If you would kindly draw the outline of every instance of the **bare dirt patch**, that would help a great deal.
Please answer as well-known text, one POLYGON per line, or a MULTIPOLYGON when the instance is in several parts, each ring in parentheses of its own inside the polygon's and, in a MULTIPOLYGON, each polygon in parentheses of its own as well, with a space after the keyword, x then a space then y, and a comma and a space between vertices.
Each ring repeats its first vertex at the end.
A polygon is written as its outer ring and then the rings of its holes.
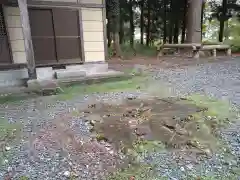
POLYGON ((95 134, 96 139, 99 141, 103 140, 113 145, 115 149, 125 152, 133 148, 135 143, 141 141, 143 142, 148 141, 158 141, 164 144, 168 149, 178 149, 197 152, 199 154, 210 155, 217 145, 213 133, 218 123, 213 119, 208 121, 204 117, 202 113, 208 109, 204 108, 200 108, 186 100, 173 99, 169 98, 165 99, 154 98, 147 100, 131 99, 126 100, 123 104, 119 105, 100 104, 94 105, 91 109, 91 115, 87 116, 87 118, 92 124, 92 130, 95 134), (95 116, 97 120, 92 119, 93 115, 95 116))
POLYGON ((116 171, 120 167, 124 167, 134 161, 137 154, 145 150, 150 151, 156 147, 160 150, 162 148, 175 151, 194 154, 194 159, 198 156, 210 156, 217 146, 217 141, 214 136, 214 131, 217 127, 217 121, 214 119, 206 119, 204 113, 209 109, 196 106, 188 100, 184 99, 167 98, 163 99, 155 98, 142 99, 128 98, 118 103, 106 102, 91 103, 87 107, 58 117, 50 124, 48 124, 32 138, 32 152, 47 151, 53 155, 60 149, 67 153, 74 173, 77 174, 77 169, 81 167, 86 167, 93 170, 94 174, 98 174, 99 180, 110 172, 116 171), (89 134, 85 135, 81 134, 81 126, 87 126, 89 134), (84 124, 76 123, 76 117, 84 124))

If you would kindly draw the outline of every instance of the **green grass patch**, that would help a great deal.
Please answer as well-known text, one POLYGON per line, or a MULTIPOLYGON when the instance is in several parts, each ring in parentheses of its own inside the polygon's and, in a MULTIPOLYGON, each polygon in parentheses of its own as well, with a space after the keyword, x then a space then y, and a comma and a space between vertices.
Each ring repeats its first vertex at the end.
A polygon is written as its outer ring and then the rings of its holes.
POLYGON ((9 123, 6 119, 2 118, 0 120, 0 142, 1 146, 0 151, 0 165, 3 165, 4 163, 5 158, 8 159, 8 151, 5 151, 5 147, 7 146, 11 146, 12 145, 17 141, 20 136, 19 135, 21 131, 22 127, 23 126, 19 123, 9 123))
POLYGON ((27 98, 26 96, 15 95, 11 94, 7 94, 5 95, 1 95, 0 98, 0 104, 10 103, 14 103, 18 102, 27 98))
POLYGON ((23 126, 19 123, 9 123, 6 119, 2 118, 1 120, 0 118, 0 138, 2 139, 6 138, 4 139, 10 140, 8 139, 13 139, 20 131, 22 127, 23 126))
POLYGON ((29 180, 29 178, 25 176, 21 176, 20 179, 21 180, 29 180))
MULTIPOLYGON (((135 42, 134 49, 132 49, 129 43, 125 43, 127 44, 122 44, 121 46, 122 54, 125 59, 128 59, 136 55, 138 55, 148 57, 156 57, 157 53, 157 47, 155 46, 149 46, 149 47, 145 45, 142 45, 138 43, 136 43, 135 42)), ((112 57, 114 51, 112 47, 108 48, 109 57, 112 57)))
POLYGON ((219 123, 223 123, 223 124, 229 121, 230 120, 234 120, 237 118, 238 112, 238 111, 234 109, 230 103, 228 101, 220 100, 213 98, 212 98, 198 94, 195 94, 190 96, 187 98, 191 101, 196 105, 200 107, 207 108, 209 109, 203 113, 205 116, 216 117, 219 121, 219 123))
POLYGON ((138 165, 131 165, 127 168, 126 169, 122 169, 113 174, 106 178, 106 180, 141 180, 163 180, 163 178, 157 178, 152 167, 151 166, 136 164, 138 165))
POLYGON ((147 152, 147 153, 154 152, 158 152, 165 151, 165 145, 160 141, 154 141, 143 140, 135 142, 133 146, 135 151, 139 154, 143 154, 147 152))
POLYGON ((130 90, 136 90, 140 88, 143 86, 144 80, 146 78, 140 77, 135 77, 130 79, 124 80, 120 80, 108 82, 101 83, 87 84, 78 85, 74 85, 70 87, 63 88, 64 92, 64 93, 59 94, 57 97, 61 100, 67 100, 72 99, 77 96, 87 94, 95 93, 112 92, 118 92, 130 90))

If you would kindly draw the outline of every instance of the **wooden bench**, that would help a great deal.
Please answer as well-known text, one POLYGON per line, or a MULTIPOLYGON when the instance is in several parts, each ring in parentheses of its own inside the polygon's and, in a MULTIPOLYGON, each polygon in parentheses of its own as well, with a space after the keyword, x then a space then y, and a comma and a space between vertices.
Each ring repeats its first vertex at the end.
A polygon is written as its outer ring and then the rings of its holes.
POLYGON ((220 44, 216 45, 203 45, 201 49, 203 51, 210 51, 212 52, 212 56, 215 57, 217 56, 217 50, 226 50, 226 52, 227 56, 231 56, 231 47, 228 45, 223 44, 219 45, 220 44))
POLYGON ((190 49, 192 54, 191 54, 193 58, 199 58, 199 52, 202 46, 201 44, 189 43, 191 44, 164 44, 160 47, 159 51, 158 56, 162 56, 167 52, 169 52, 171 50, 175 50, 175 52, 180 52, 180 49, 190 49))

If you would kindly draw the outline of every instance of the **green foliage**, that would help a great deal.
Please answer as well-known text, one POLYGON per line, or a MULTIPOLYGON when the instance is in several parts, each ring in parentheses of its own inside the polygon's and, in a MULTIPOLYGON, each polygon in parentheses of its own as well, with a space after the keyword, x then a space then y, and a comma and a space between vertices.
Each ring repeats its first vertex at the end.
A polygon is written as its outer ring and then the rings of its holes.
POLYGON ((6 119, 2 118, 1 120, 0 118, 0 165, 3 165, 5 159, 6 159, 10 158, 8 157, 9 155, 5 149, 5 147, 15 143, 20 136, 19 135, 21 131, 22 125, 23 124, 17 123, 9 123, 6 119))
MULTIPOLYGON (((157 48, 154 46, 148 46, 150 47, 136 43, 134 47, 134 49, 132 49, 129 43, 126 43, 121 45, 121 51, 122 49, 124 59, 127 59, 132 57, 136 55, 138 55, 148 57, 153 57, 157 55, 157 48)), ((113 55, 113 49, 111 48, 108 49, 109 57, 112 57, 113 55)))
POLYGON ((27 98, 26 97, 26 96, 15 95, 11 94, 2 94, 0 97, 0 104, 9 103, 15 103, 20 101, 27 98))
POLYGON ((128 180, 132 178, 134 178, 134 180, 163 180, 163 178, 157 177, 156 177, 153 171, 153 168, 150 166, 145 165, 141 165, 137 164, 138 165, 130 165, 128 168, 120 170, 117 172, 113 174, 107 178, 105 179, 110 180, 128 180))
POLYGON ((225 123, 229 120, 234 120, 236 119, 239 112, 233 108, 231 104, 228 101, 218 100, 214 98, 207 97, 199 94, 194 94, 188 97, 189 101, 190 100, 199 107, 208 108, 208 112, 207 110, 204 114, 206 116, 216 117, 218 120, 220 125, 225 123))
POLYGON ((238 52, 239 54, 240 50, 240 38, 235 38, 237 39, 234 39, 230 41, 232 50, 232 52, 238 52))
POLYGON ((21 175, 20 180, 28 180, 30 179, 26 176, 22 176, 21 175))
POLYGON ((137 153, 142 154, 144 154, 146 152, 157 152, 164 151, 165 149, 165 145, 160 141, 154 141, 140 140, 142 141, 138 141, 134 143, 134 149, 137 153))
POLYGON ((21 128, 21 125, 18 123, 10 123, 6 120, 5 119, 1 119, 0 122, 0 136, 1 140, 5 141, 9 141, 14 138, 15 138, 17 132, 18 134, 21 128))

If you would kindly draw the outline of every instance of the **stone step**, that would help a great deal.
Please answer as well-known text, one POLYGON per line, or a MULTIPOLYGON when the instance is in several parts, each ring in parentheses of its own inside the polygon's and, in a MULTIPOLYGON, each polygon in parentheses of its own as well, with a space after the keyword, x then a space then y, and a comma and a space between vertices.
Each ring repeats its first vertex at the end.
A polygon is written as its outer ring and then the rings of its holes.
POLYGON ((75 69, 65 69, 67 70, 63 69, 65 70, 56 70, 55 73, 55 77, 56 79, 60 79, 73 78, 84 77, 86 76, 86 72, 75 69))
POLYGON ((28 83, 28 88, 32 89, 30 90, 36 89, 40 89, 45 88, 49 89, 53 88, 58 87, 59 84, 64 85, 77 84, 82 83, 99 81, 100 82, 104 80, 115 78, 121 78, 126 76, 126 78, 129 78, 123 72, 115 71, 107 71, 109 72, 105 72, 96 74, 89 76, 80 76, 73 78, 68 78, 66 77, 58 79, 46 80, 29 80, 28 83))
POLYGON ((124 75, 124 73, 119 71, 111 70, 107 70, 109 71, 101 72, 97 72, 87 75, 87 77, 106 77, 115 76, 119 76, 124 75))
POLYGON ((90 74, 88 75, 96 73, 104 72, 108 71, 108 63, 90 63, 92 64, 88 63, 90 64, 76 65, 72 65, 66 66, 66 69, 69 70, 77 70, 86 72, 87 75, 90 74))

